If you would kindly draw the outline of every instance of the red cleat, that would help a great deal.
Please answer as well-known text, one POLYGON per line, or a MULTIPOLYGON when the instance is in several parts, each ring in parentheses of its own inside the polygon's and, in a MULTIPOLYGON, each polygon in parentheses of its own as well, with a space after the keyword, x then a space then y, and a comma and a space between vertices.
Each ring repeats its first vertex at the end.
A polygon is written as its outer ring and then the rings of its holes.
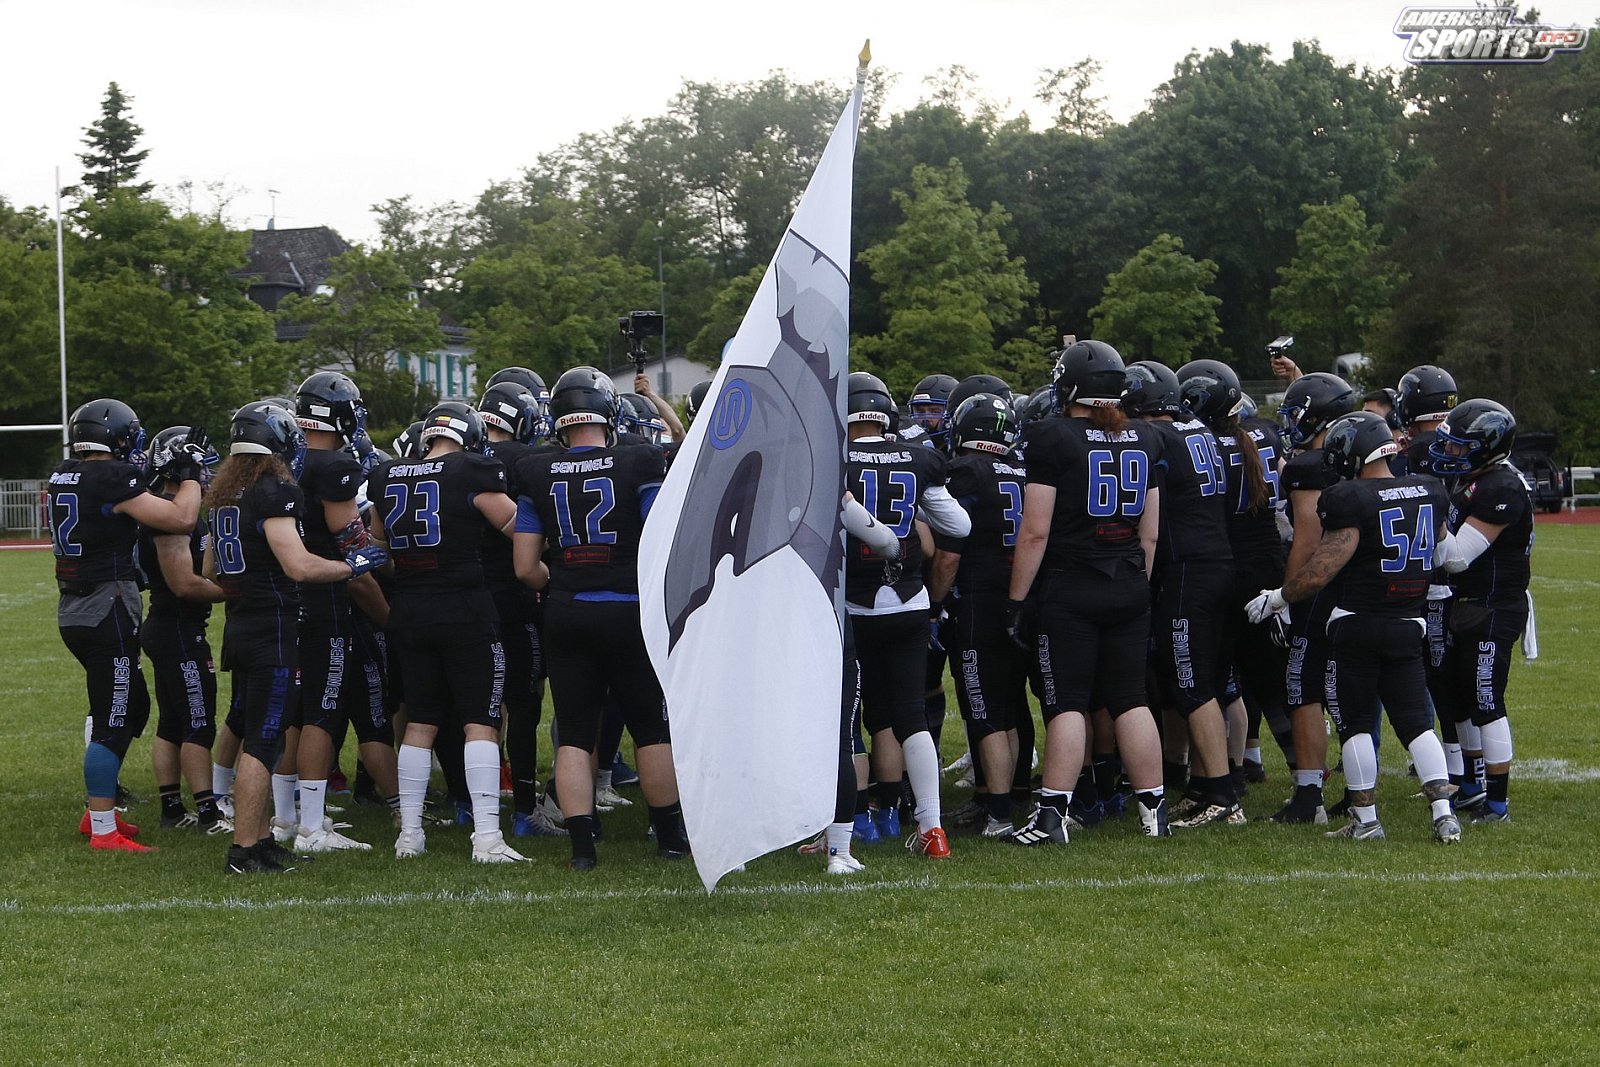
MULTIPOLYGON (((138 826, 124 821, 121 815, 118 811, 115 815, 116 832, 122 836, 131 839, 137 837, 140 831, 138 826)), ((79 829, 80 834, 87 836, 92 836, 92 826, 90 812, 86 809, 80 822, 79 829)))
POLYGON ((155 851, 155 848, 137 843, 119 832, 114 831, 106 834, 96 834, 90 836, 90 847, 95 850, 141 853, 155 851))
POLYGON ((945 859, 950 857, 951 851, 945 831, 940 827, 936 827, 929 831, 916 833, 907 837, 906 847, 914 854, 920 854, 932 859, 945 859))

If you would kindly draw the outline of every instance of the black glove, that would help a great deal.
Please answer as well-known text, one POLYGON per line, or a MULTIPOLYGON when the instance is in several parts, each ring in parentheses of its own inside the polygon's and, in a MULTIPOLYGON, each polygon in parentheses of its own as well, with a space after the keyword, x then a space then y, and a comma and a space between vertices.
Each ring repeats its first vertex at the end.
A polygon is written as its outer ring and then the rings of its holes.
POLYGON ((1005 631, 1012 641, 1022 650, 1032 652, 1033 648, 1024 621, 1025 602, 1008 599, 1004 610, 1003 623, 1005 631))

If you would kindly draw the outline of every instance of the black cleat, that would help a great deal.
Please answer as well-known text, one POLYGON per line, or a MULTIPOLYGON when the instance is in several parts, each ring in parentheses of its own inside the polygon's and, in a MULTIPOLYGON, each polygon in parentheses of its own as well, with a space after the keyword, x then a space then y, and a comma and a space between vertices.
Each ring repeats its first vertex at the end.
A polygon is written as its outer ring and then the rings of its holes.
POLYGON ((282 874, 294 868, 281 863, 269 852, 260 846, 246 847, 235 844, 229 847, 225 864, 225 873, 236 874, 282 874))
POLYGON ((1264 783, 1267 779, 1267 775, 1263 764, 1254 760, 1246 759, 1243 764, 1244 777, 1247 782, 1253 784, 1264 783))
POLYGON ((566 863, 566 869, 577 872, 588 872, 594 870, 597 865, 597 861, 595 857, 583 856, 575 856, 566 863))
POLYGON ((1297 788, 1290 800, 1276 813, 1271 817, 1273 822, 1281 824, 1308 824, 1325 825, 1328 821, 1328 813, 1323 804, 1321 790, 1316 786, 1303 786, 1297 788))

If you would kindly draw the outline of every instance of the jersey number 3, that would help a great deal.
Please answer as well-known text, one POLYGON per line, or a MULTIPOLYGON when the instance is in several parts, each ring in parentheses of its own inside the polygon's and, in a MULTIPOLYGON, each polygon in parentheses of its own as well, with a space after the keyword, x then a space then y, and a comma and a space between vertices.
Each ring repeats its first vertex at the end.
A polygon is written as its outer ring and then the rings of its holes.
POLYGON ((385 527, 389 534, 391 549, 436 548, 441 542, 439 511, 441 493, 438 481, 426 480, 411 485, 404 482, 389 483, 385 488, 384 499, 389 506, 385 518, 385 527))

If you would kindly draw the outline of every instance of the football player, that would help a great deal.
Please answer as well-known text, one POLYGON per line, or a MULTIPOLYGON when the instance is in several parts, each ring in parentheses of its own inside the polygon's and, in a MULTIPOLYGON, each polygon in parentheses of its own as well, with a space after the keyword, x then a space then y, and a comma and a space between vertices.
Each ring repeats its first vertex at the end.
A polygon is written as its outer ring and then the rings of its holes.
POLYGON ((269 834, 266 806, 272 768, 279 766, 286 729, 298 721, 299 671, 298 623, 302 587, 345 582, 387 563, 387 556, 376 545, 353 549, 338 560, 311 553, 303 541, 301 522, 306 500, 294 478, 304 461, 306 442, 293 413, 275 404, 260 402, 239 409, 231 422, 229 455, 221 464, 207 491, 211 537, 204 565, 228 596, 222 667, 233 672, 236 732, 242 740, 234 785, 234 839, 224 866, 230 873, 279 873, 292 855, 269 834))
MULTIPOLYGON (((217 804, 211 772, 211 751, 216 735, 217 674, 206 632, 211 606, 224 600, 221 588, 199 574, 208 537, 202 522, 189 534, 170 534, 148 527, 140 528, 139 559, 151 595, 139 643, 150 660, 158 712, 156 736, 152 744, 152 763, 162 807, 163 827, 198 828, 209 834, 231 833, 232 823, 217 804), (195 812, 185 810, 179 778, 187 780, 195 801, 195 812)), ((168 474, 173 466, 184 468, 193 460, 186 448, 192 429, 187 426, 174 426, 157 433, 151 448, 149 490, 166 499, 174 489, 168 474)), ((212 464, 218 458, 208 446, 201 464, 212 464)))
MULTIPOLYGON (((1322 791, 1327 745, 1324 710, 1329 653, 1325 628, 1338 594, 1336 582, 1294 602, 1288 613, 1289 654, 1284 678, 1295 752, 1293 776, 1296 789, 1288 802, 1272 817, 1277 823, 1327 823, 1322 791)), ((1322 530, 1318 504, 1322 491, 1338 479, 1323 461, 1321 443, 1330 423, 1355 408, 1354 391, 1346 381, 1326 372, 1313 372, 1293 379, 1279 409, 1279 427, 1285 445, 1298 451, 1282 467, 1281 480, 1294 533, 1285 568, 1285 583, 1291 582, 1321 541, 1322 530)))
MULTIPOLYGON (((386 622, 389 606, 373 575, 365 574, 349 583, 313 584, 302 590, 299 634, 303 701, 297 760, 298 782, 290 775, 274 775, 274 796, 284 793, 291 807, 298 787, 298 827, 273 820, 274 832, 294 831, 296 852, 370 851, 370 845, 340 834, 325 815, 329 772, 337 766, 335 742, 353 724, 361 760, 386 803, 398 806, 397 766, 391 727, 379 692, 374 700, 368 688, 378 677, 365 669, 366 645, 357 641, 353 604, 380 626, 386 622)), ((357 383, 338 371, 319 371, 301 383, 295 398, 297 423, 306 435, 307 449, 298 482, 306 503, 302 521, 306 548, 325 559, 338 560, 369 543, 368 529, 357 510, 357 494, 367 478, 361 464, 345 449, 364 435, 365 412, 357 383)))
POLYGON ((1303 602, 1339 579, 1337 597, 1327 625, 1331 658, 1327 676, 1327 704, 1340 738, 1351 813, 1349 824, 1327 836, 1365 841, 1385 838, 1376 810, 1377 756, 1374 740, 1379 699, 1400 741, 1408 748, 1431 808, 1433 837, 1441 843, 1460 843, 1460 824, 1451 809, 1451 794, 1443 748, 1432 730, 1424 677, 1425 605, 1435 548, 1444 529, 1447 502, 1440 482, 1426 475, 1393 476, 1387 459, 1401 451, 1385 418, 1372 412, 1355 412, 1334 420, 1323 433, 1322 460, 1334 482, 1323 490, 1317 503, 1322 534, 1310 557, 1277 589, 1265 590, 1246 607, 1252 622, 1263 622, 1287 603, 1303 602))
POLYGON ((664 696, 644 644, 638 594, 637 554, 641 531, 665 472, 659 449, 616 444, 617 396, 609 376, 592 367, 578 367, 564 373, 552 389, 550 412, 565 453, 533 453, 519 461, 516 477, 519 491, 513 552, 517 576, 536 590, 546 590, 546 664, 556 716, 555 774, 558 796, 572 848, 571 869, 585 871, 596 866, 595 771, 593 755, 599 736, 601 710, 608 692, 614 693, 636 747, 640 779, 660 855, 671 860, 687 856, 690 848, 683 831, 664 696))
POLYGON ((1529 489, 1509 459, 1517 424, 1508 409, 1492 400, 1472 399, 1454 407, 1439 426, 1431 447, 1432 470, 1453 479, 1448 518, 1451 533, 1441 552, 1441 568, 1451 576, 1452 595, 1447 619, 1445 659, 1441 669, 1450 698, 1440 706, 1452 718, 1470 756, 1467 738, 1477 736, 1486 774, 1486 797, 1471 818, 1474 823, 1508 821, 1508 789, 1513 751, 1505 695, 1512 645, 1527 627, 1531 603, 1528 592, 1534 511, 1529 489))
POLYGON ((1031 422, 1022 434, 1026 476, 1021 529, 1013 561, 1004 627, 1012 638, 1035 655, 1041 676, 1046 738, 1040 806, 1011 840, 1025 847, 1068 842, 1067 811, 1084 759, 1088 715, 1101 706, 1110 713, 1118 749, 1136 794, 1141 831, 1148 836, 1169 836, 1160 736, 1147 701, 1145 684, 1151 603, 1149 585, 1160 521, 1159 466, 1167 462, 1160 435, 1148 425, 1129 422, 1120 405, 1126 377, 1122 356, 1104 341, 1076 341, 1061 352, 1054 370, 1055 388, 1064 416, 1031 422), (1024 603, 1032 595, 1036 610, 1032 636, 1025 634, 1024 603))
POLYGON ((381 464, 373 473, 368 490, 379 510, 383 535, 396 564, 388 631, 404 663, 408 719, 398 758, 401 828, 394 847, 397 858, 414 858, 426 851, 422 817, 434 746, 446 722, 458 723, 464 733, 463 764, 473 827, 471 860, 497 864, 526 860, 506 843, 499 825, 501 712, 506 655, 497 630, 494 602, 485 583, 481 549, 486 529, 509 536, 515 513, 502 463, 481 453, 486 440, 482 420, 470 404, 447 401, 436 405, 423 420, 418 457, 381 464))
POLYGON ((966 538, 971 520, 946 490, 946 461, 940 452, 887 438, 898 427, 898 409, 881 379, 859 371, 848 376, 846 406, 846 485, 850 493, 902 543, 901 558, 890 562, 857 538, 846 539, 846 609, 851 615, 861 672, 864 719, 873 741, 872 758, 880 804, 878 816, 880 836, 899 836, 897 806, 903 778, 909 777, 919 831, 907 837, 907 848, 931 858, 947 858, 950 846, 941 824, 938 748, 929 729, 923 695, 928 656, 928 618, 933 604, 944 599, 947 588, 926 588, 921 571, 925 550, 913 527, 920 514, 937 537, 966 538))
POLYGON ((79 826, 96 850, 142 852, 149 850, 133 840, 139 827, 123 821, 114 809, 118 775, 129 745, 147 723, 151 704, 140 660, 139 629, 142 605, 135 562, 139 523, 170 534, 188 534, 194 527, 198 512, 204 440, 175 459, 165 473, 178 487, 172 500, 148 492, 142 469, 144 433, 134 410, 116 399, 99 399, 78 407, 69 418, 68 441, 71 456, 50 473, 47 503, 58 588, 58 625, 64 644, 85 670, 90 720, 82 770, 89 803, 79 826))
POLYGON ((1158 678, 1171 706, 1183 717, 1199 765, 1184 796, 1169 813, 1175 828, 1194 828, 1215 823, 1242 824, 1245 820, 1229 767, 1227 728, 1220 701, 1227 679, 1224 640, 1234 577, 1233 557, 1227 534, 1225 466, 1215 434, 1184 405, 1178 375, 1160 363, 1142 360, 1129 366, 1122 407, 1131 415, 1145 421, 1161 438, 1166 461, 1161 486, 1160 528, 1155 559, 1152 638, 1158 678))
POLYGON ((899 439, 908 441, 926 438, 926 443, 942 445, 942 431, 947 429, 946 419, 949 409, 949 398, 958 381, 948 374, 936 373, 923 377, 913 389, 907 407, 909 422, 893 431, 899 439))

